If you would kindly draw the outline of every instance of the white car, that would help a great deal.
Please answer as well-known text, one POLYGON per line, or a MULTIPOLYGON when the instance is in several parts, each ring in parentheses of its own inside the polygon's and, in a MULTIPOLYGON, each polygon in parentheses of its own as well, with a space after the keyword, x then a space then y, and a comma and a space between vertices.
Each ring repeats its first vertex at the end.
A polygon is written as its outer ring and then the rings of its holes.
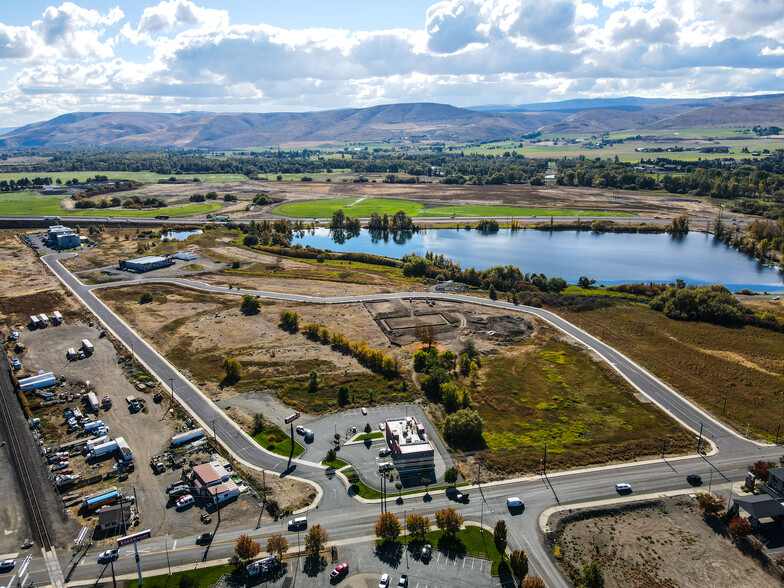
POLYGON ((615 487, 616 491, 620 493, 628 492, 632 492, 632 488, 630 484, 626 483, 619 483, 615 485, 615 487))
POLYGON ((389 448, 383 448, 379 450, 379 457, 385 457, 391 454, 392 452, 393 451, 389 448))
POLYGON ((378 423, 378 427, 380 431, 384 431, 385 429, 385 424, 383 422, 379 422, 381 423, 378 423))
POLYGON ((5 570, 9 570, 15 567, 15 559, 6 559, 0 562, 0 569, 5 570))
POLYGON ((507 497, 507 507, 511 509, 524 508, 524 502, 518 497, 507 497))
POLYGON ((368 413, 366 408, 364 407, 360 408, 362 415, 367 415, 368 413))
POLYGON ((190 494, 185 494, 179 498, 176 502, 176 508, 181 509, 194 504, 194 497, 190 494))
POLYGON ((98 563, 106 563, 111 562, 117 560, 119 555, 117 548, 112 550, 107 550, 99 554, 98 559, 98 563))
POLYGON ((300 425, 298 425, 295 430, 296 430, 297 433, 301 435, 304 435, 306 431, 306 429, 304 426, 300 425))
POLYGON ((389 585, 390 580, 389 575, 390 574, 384 573, 381 577, 379 581, 378 588, 387 588, 389 585))

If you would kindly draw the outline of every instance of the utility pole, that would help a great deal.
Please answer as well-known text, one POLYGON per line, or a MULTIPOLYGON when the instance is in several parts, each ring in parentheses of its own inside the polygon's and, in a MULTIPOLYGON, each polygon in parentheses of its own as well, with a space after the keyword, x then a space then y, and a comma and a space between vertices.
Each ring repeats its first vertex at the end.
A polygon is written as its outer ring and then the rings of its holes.
POLYGON ((407 512, 408 511, 404 510, 404 535, 405 543, 406 563, 407 569, 409 569, 408 554, 407 528, 407 512))
POLYGON ((544 449, 543 468, 543 475, 546 476, 546 468, 547 448, 547 444, 548 443, 544 442, 544 449))
POLYGON ((171 402, 172 406, 169 408, 173 407, 175 400, 174 383, 174 379, 170 377, 170 386, 171 402))
POLYGON ((728 388, 726 388, 725 391, 724 399, 723 408, 722 414, 726 414, 726 408, 728 393, 728 388))
POLYGON ((665 455, 665 447, 666 441, 664 438, 662 441, 662 459, 664 459, 665 455))
POLYGON ((213 436, 213 440, 216 445, 217 443, 217 432, 215 426, 215 419, 213 419, 212 422, 213 436))
POLYGON ((775 444, 778 445, 779 436, 780 430, 780 423, 777 427, 776 439, 775 444))
POLYGON ((167 563, 168 571, 168 575, 171 576, 171 570, 169 557, 168 548, 168 534, 166 534, 165 537, 165 546, 167 563))
POLYGON ((697 449, 698 455, 701 451, 701 442, 703 427, 703 423, 700 423, 700 430, 698 438, 697 449))

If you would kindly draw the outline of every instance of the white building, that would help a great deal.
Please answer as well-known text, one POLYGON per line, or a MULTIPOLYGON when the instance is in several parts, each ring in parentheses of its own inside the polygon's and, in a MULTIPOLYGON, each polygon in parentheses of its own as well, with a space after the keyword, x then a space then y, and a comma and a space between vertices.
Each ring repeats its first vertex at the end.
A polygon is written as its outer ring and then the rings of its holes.
POLYGON ((385 420, 385 437, 388 445, 391 450, 396 469, 401 476, 409 475, 419 472, 425 472, 434 468, 434 447, 425 432, 424 425, 420 424, 414 417, 403 417, 401 418, 389 419, 385 420))

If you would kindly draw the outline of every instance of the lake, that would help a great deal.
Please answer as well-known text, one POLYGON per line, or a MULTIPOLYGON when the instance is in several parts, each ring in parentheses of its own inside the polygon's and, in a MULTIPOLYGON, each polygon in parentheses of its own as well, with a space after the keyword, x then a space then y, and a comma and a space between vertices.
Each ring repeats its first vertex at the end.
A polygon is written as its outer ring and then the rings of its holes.
POLYGON ((171 231, 166 232, 161 236, 161 240, 166 239, 170 240, 183 241, 187 239, 188 237, 202 234, 203 230, 197 229, 195 230, 171 231))
POLYGON ((732 290, 749 289, 775 291, 784 291, 784 275, 775 268, 767 267, 713 239, 712 235, 693 232, 681 237, 674 237, 667 234, 622 234, 567 231, 553 232, 526 230, 515 232, 506 229, 488 234, 474 230, 434 229, 417 233, 397 243, 390 236, 386 239, 373 239, 366 229, 357 236, 336 244, 328 229, 319 228, 300 237, 295 236, 292 242, 335 251, 357 251, 398 258, 409 253, 424 255, 426 251, 432 251, 460 263, 463 268, 473 267, 481 269, 496 265, 515 265, 525 273, 543 273, 550 277, 559 276, 574 284, 580 276, 586 276, 606 285, 630 282, 672 282, 680 278, 690 284, 723 284, 732 290))

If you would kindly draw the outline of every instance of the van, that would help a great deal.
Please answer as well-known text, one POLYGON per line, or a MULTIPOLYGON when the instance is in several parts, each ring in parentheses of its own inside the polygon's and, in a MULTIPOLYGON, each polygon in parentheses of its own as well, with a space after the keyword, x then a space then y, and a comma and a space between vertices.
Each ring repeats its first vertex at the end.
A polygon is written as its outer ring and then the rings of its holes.
POLYGON ((48 316, 44 313, 39 314, 41 324, 45 327, 49 325, 49 320, 48 316))
POLYGON ((299 517, 289 520, 287 525, 289 530, 296 530, 303 529, 307 527, 307 517, 299 517))
POLYGON ((38 328, 40 324, 40 322, 37 316, 30 316, 30 325, 32 329, 38 328))
POLYGON ((390 471, 394 469, 394 465, 390 462, 380 462, 378 465, 378 471, 383 473, 384 472, 390 471))

